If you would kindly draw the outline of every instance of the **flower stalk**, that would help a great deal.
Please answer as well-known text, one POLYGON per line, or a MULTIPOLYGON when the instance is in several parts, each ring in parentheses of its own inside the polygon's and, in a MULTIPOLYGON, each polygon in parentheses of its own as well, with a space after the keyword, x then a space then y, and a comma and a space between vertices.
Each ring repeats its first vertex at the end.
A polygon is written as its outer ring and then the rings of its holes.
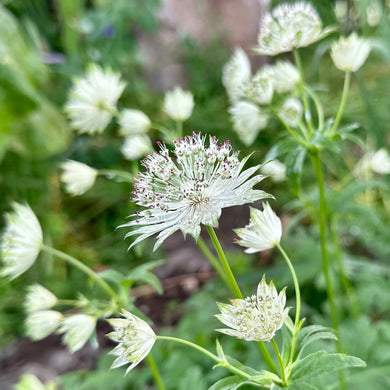
POLYGON ((332 136, 338 128, 339 125, 346 105, 349 90, 351 75, 351 71, 346 71, 345 74, 343 89, 342 95, 338 111, 334 122, 330 131, 330 135, 332 136))

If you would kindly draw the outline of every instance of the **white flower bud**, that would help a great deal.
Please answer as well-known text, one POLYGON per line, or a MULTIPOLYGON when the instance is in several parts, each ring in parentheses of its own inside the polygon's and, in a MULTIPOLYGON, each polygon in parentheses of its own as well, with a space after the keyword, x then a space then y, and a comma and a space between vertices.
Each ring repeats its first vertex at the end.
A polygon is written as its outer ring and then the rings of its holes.
POLYGON ((298 99, 294 98, 289 98, 284 101, 283 105, 279 111, 279 116, 288 126, 293 127, 297 127, 302 117, 303 111, 303 107, 301 103, 298 99))
POLYGON ((62 314, 59 312, 51 310, 42 310, 40 311, 36 311, 29 313, 27 318, 25 322, 26 334, 33 340, 39 340, 43 339, 55 331, 60 323, 62 319, 62 314))
POLYGON ((26 312, 30 312, 49 309, 53 307, 57 302, 57 297, 48 290, 42 286, 38 284, 34 284, 28 288, 28 293, 24 305, 26 312))
POLYGON ((121 152, 126 159, 133 161, 138 160, 143 157, 149 153, 153 152, 153 148, 150 140, 147 135, 139 134, 141 135, 135 135, 129 136, 125 139, 124 143, 121 148, 121 152))
POLYGON ((164 110, 170 117, 176 121, 184 121, 190 117, 194 106, 194 102, 192 93, 188 91, 184 91, 181 87, 175 87, 175 89, 166 93, 164 101, 164 110))
POLYGON ((69 194, 74 195, 82 195, 87 191, 94 185, 98 171, 92 168, 85 164, 72 160, 68 160, 60 165, 63 171, 60 177, 61 181, 65 184, 65 189, 69 194))
POLYGON ((131 136, 137 134, 147 133, 151 126, 151 122, 147 115, 142 112, 143 111, 132 109, 126 109, 121 112, 120 116, 119 123, 121 127, 120 130, 120 134, 123 136, 131 136))
POLYGON ((265 175, 270 176, 271 180, 275 182, 280 182, 285 180, 286 178, 286 167, 284 164, 277 160, 272 160, 263 165, 261 169, 261 173, 265 175))

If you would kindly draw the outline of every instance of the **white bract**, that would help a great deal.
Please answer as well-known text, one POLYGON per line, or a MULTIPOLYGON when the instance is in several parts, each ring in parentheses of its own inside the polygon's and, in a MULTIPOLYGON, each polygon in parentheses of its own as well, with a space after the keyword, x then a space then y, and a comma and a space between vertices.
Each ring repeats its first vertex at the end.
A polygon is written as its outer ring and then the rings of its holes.
POLYGON ((29 286, 28 291, 24 305, 26 312, 30 312, 48 309, 52 308, 57 302, 57 297, 48 290, 42 286, 38 284, 33 284, 35 285, 29 286))
POLYGON ((270 341, 274 336, 276 331, 281 328, 288 315, 289 308, 285 308, 286 301, 285 288, 278 294, 272 280, 268 286, 264 276, 257 289, 257 294, 243 299, 237 299, 231 300, 231 304, 216 303, 222 313, 215 316, 231 329, 218 329, 216 331, 248 341, 270 341))
POLYGON ((151 126, 151 122, 147 115, 142 112, 142 111, 134 109, 126 109, 121 112, 119 121, 120 127, 120 134, 123 136, 131 136, 137 134, 142 134, 148 132, 151 126))
POLYGON ((297 127, 302 118, 303 111, 303 107, 301 103, 298 99, 290 97, 285 100, 281 108, 278 113, 281 119, 289 126, 293 127, 297 127))
POLYGON ((375 172, 379 174, 390 174, 390 156, 386 149, 382 148, 374 153, 371 157, 371 169, 375 172))
POLYGON ((13 279, 29 269, 36 259, 40 251, 42 240, 42 231, 39 222, 34 213, 28 205, 22 205, 17 203, 13 203, 13 212, 5 214, 6 226, 3 232, 1 241, 0 250, 1 256, 4 266, 0 273, 0 276, 8 276, 13 279))
POLYGON ((246 247, 245 252, 248 253, 253 253, 271 248, 279 244, 282 233, 282 227, 281 222, 268 203, 264 203, 263 211, 254 208, 250 208, 250 223, 246 226, 244 228, 234 229, 235 233, 239 236, 239 240, 235 241, 240 245, 246 247))
POLYGON ((120 81, 120 76, 109 70, 105 71, 95 64, 89 67, 85 77, 76 80, 70 92, 69 97, 65 108, 71 120, 71 125, 81 133, 101 133, 107 126, 111 120, 113 113, 116 109, 116 103, 123 91, 125 84, 120 81))
POLYGON ((72 353, 81 349, 86 343, 92 335, 95 329, 96 323, 96 318, 88 315, 82 314, 76 314, 65 317, 61 322, 58 329, 57 333, 64 333, 63 340, 64 343, 69 349, 72 353))
POLYGON ((175 87, 172 91, 166 92, 164 100, 164 110, 170 117, 176 121, 184 121, 190 117, 194 106, 194 102, 192 93, 188 91, 184 91, 181 87, 175 87))
POLYGON ((254 185, 260 182, 265 176, 255 174, 260 166, 255 166, 243 171, 243 168, 249 157, 244 158, 240 163, 238 156, 238 152, 233 150, 229 141, 218 144, 216 137, 209 137, 209 146, 204 145, 206 137, 196 133, 192 135, 175 141, 174 159, 170 156, 170 152, 164 144, 159 144, 161 150, 148 156, 142 161, 142 165, 146 168, 146 172, 140 173, 139 178, 134 181, 133 199, 138 205, 148 208, 132 216, 136 218, 120 227, 129 226, 135 228, 125 236, 140 235, 130 246, 131 247, 158 232, 155 250, 168 236, 180 229, 184 235, 191 234, 196 240, 200 235, 201 224, 216 227, 223 208, 250 203, 256 200, 272 196, 262 191, 253 189, 254 185))
POLYGON ((369 41, 365 39, 359 37, 356 33, 352 33, 349 37, 345 38, 341 38, 337 41, 332 44, 331 53, 331 57, 334 63, 337 68, 343 71, 347 71, 356 72, 363 65, 367 58, 371 49, 369 41))
POLYGON ((146 322, 125 310, 122 310, 122 316, 125 318, 110 319, 108 320, 114 329, 108 336, 111 340, 119 344, 109 353, 117 356, 112 365, 111 368, 116 368, 131 363, 127 369, 126 374, 143 360, 150 352, 156 340, 156 336, 153 330, 146 322))
POLYGON ((268 125, 269 115, 263 112, 262 109, 255 104, 247 101, 239 101, 232 106, 229 110, 230 115, 231 114, 233 123, 233 127, 242 142, 248 146, 252 144, 255 140, 260 130, 264 129, 268 125))
POLYGON ((87 191, 94 185, 98 171, 92 168, 85 164, 73 160, 69 160, 59 165, 63 170, 60 177, 61 181, 65 184, 65 189, 69 194, 74 195, 79 195, 83 194, 87 191))
POLYGON ((56 311, 50 310, 41 310, 29 313, 27 318, 25 322, 26 334, 33 340, 40 340, 46 337, 55 331, 60 323, 63 317, 61 313, 56 311))
POLYGON ((232 103, 238 101, 243 95, 243 87, 244 83, 250 79, 251 73, 251 68, 249 60, 245 52, 240 48, 236 48, 231 58, 225 65, 223 69, 223 75, 222 82, 226 89, 228 95, 232 103))
POLYGON ((272 66, 272 81, 275 91, 279 93, 283 93, 292 91, 299 81, 300 77, 298 69, 290 62, 286 61, 277 61, 275 65, 272 66))
POLYGON ((275 182, 280 182, 286 179, 286 167, 284 164, 277 160, 273 160, 268 162, 261 167, 261 172, 265 175, 270 176, 271 180, 275 182))
POLYGON ((134 161, 139 159, 149 153, 153 152, 153 148, 150 140, 148 136, 143 134, 139 134, 137 135, 127 136, 121 148, 121 151, 124 157, 128 160, 134 161))
POLYGON ((258 54, 269 55, 273 56, 284 52, 288 52, 300 47, 305 47, 321 39, 334 29, 330 28, 322 29, 322 23, 317 12, 310 3, 301 1, 292 4, 284 3, 274 8, 271 12, 266 14, 260 23, 260 31, 258 37, 258 47, 255 49, 258 54))

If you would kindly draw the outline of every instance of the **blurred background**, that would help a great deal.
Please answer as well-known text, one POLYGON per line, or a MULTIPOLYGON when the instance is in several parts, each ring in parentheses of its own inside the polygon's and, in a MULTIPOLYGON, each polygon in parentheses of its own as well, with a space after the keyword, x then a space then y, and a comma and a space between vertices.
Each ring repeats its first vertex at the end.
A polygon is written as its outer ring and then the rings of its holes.
MULTIPOLYGON (((256 44, 260 18, 265 12, 280 1, 254 0, 2 0, 0 10, 0 213, 9 212, 11 201, 28 202, 38 217, 44 230, 46 242, 82 260, 97 271, 112 268, 125 270, 148 260, 164 260, 164 265, 156 271, 164 286, 164 297, 142 287, 132 292, 137 306, 150 317, 161 332, 191 339, 214 349, 216 300, 225 300, 228 296, 193 242, 176 232, 157 253, 149 253, 147 242, 128 252, 123 230, 115 230, 133 210, 130 200, 131 183, 110 181, 100 177, 93 190, 77 198, 64 193, 59 178, 59 163, 71 158, 97 168, 130 170, 135 164, 124 159, 120 152, 121 140, 113 123, 101 136, 77 135, 70 127, 63 108, 73 79, 83 75, 88 64, 94 62, 120 73, 127 84, 118 106, 142 110, 157 123, 171 124, 162 108, 164 92, 178 85, 194 93, 194 113, 185 124, 185 133, 195 131, 215 135, 221 140, 231 139, 233 146, 246 154, 254 149, 260 162, 282 133, 276 119, 259 136, 249 151, 233 131, 228 112, 229 102, 221 80, 223 67, 235 47, 240 46, 249 54, 253 70, 273 59, 253 55, 251 50, 256 44)), ((72 356, 63 348, 58 337, 54 336, 35 344, 23 337, 23 300, 27 285, 44 281, 46 287, 69 300, 86 287, 84 277, 60 262, 49 265, 47 259, 40 259, 24 276, 11 282, 0 278, 0 390, 10 390, 22 373, 31 372, 44 381, 55 380, 64 389, 151 389, 149 370, 143 368, 123 378, 121 371, 108 371, 112 360, 101 351, 109 345, 104 336, 109 327, 101 323, 100 348, 86 347, 72 356)), ((360 135, 373 150, 389 143, 390 43, 390 2, 386 0, 312 0, 324 24, 340 26, 338 32, 346 34, 354 30, 375 41, 375 49, 363 69, 355 75, 345 114, 346 121, 361 123, 360 135)), ((374 361, 390 367, 389 352, 378 353, 390 340, 390 327, 373 331, 372 321, 388 321, 390 314, 388 199, 384 196, 370 205, 373 211, 352 211, 339 225, 340 238, 347 249, 346 257, 355 261, 354 285, 366 314, 353 322, 345 316, 344 330, 351 328, 371 337, 355 355, 368 358, 375 348, 374 361), (357 273, 356 263, 365 271, 357 273)), ((323 306, 326 297, 324 283, 319 274, 321 266, 316 233, 309 218, 299 219, 299 200, 293 198, 287 182, 275 183, 266 178, 262 188, 276 196, 275 206, 288 229, 284 237, 286 247, 297 262, 297 269, 305 299, 304 316, 327 323, 328 308, 323 306)), ((275 254, 267 252, 253 256, 249 261, 233 243, 233 228, 243 226, 249 221, 247 207, 224 211, 219 232, 228 247, 233 266, 248 294, 264 272, 280 286, 290 284, 289 275, 275 254)), ((204 389, 218 376, 197 353, 177 351, 173 346, 165 345, 155 351, 168 389, 204 389)), ((332 66, 328 50, 334 35, 302 51, 306 75, 311 84, 323 85, 327 115, 335 115, 343 81, 338 71, 332 66)), ((349 145, 327 165, 331 179, 342 178, 351 168, 340 162, 342 156, 353 165, 363 153, 361 147, 349 145)), ((226 338, 227 345, 246 361, 257 361, 256 349, 226 338)), ((310 188, 314 181, 314 173, 309 169, 301 184, 310 188)))

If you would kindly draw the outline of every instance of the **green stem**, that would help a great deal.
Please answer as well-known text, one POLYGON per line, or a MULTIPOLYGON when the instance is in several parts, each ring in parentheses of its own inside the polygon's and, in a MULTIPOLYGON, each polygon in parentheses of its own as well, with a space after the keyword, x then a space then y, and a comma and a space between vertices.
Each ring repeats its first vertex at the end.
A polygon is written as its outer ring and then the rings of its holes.
POLYGON ((58 299, 56 302, 56 306, 58 305, 65 306, 69 306, 80 307, 80 301, 76 300, 64 299, 58 299))
POLYGON ((351 72, 346 70, 345 75, 343 90, 342 95, 339 107, 336 117, 336 118, 330 131, 330 135, 333 135, 336 130, 337 130, 345 108, 350 84, 351 72))
POLYGON ((165 387, 160 374, 157 366, 154 359, 151 354, 148 354, 146 358, 152 373, 152 375, 157 386, 159 390, 166 390, 166 387, 165 387))
POLYGON ((183 136, 183 121, 177 120, 176 123, 176 137, 177 139, 183 136))
POLYGON ((223 281, 224 281, 226 285, 230 285, 230 283, 223 269, 218 261, 218 260, 212 253, 209 249, 204 241, 200 236, 197 241, 197 244, 205 256, 207 258, 223 281))
POLYGON ((132 181, 133 177, 133 175, 125 171, 113 169, 100 169, 102 170, 98 170, 98 175, 107 176, 105 177, 112 178, 120 178, 125 180, 126 181, 132 181))
POLYGON ((250 378, 251 376, 243 371, 231 365, 225 360, 221 360, 218 356, 214 354, 202 347, 196 344, 189 341, 174 337, 164 336, 156 336, 157 340, 164 340, 171 341, 183 344, 188 346, 199 351, 218 363, 223 367, 226 367, 230 371, 241 376, 246 378, 250 378))
POLYGON ((46 252, 63 260, 69 264, 77 268, 89 276, 106 291, 107 294, 116 302, 118 302, 118 297, 115 291, 97 274, 94 271, 77 259, 63 252, 48 246, 41 244, 41 249, 46 252))
MULTIPOLYGON (((214 230, 211 226, 205 226, 208 232, 222 264, 226 276, 228 280, 228 286, 238 299, 243 299, 243 296, 234 276, 222 247, 214 230)), ((270 370, 272 370, 275 374, 277 371, 275 365, 264 343, 260 341, 257 343, 266 362, 270 370)))
POLYGON ((279 349, 274 339, 271 339, 271 344, 272 344, 276 354, 279 364, 281 372, 281 378, 283 383, 285 383, 286 382, 285 371, 282 359, 280 354, 279 349))
POLYGON ((162 134, 166 136, 170 136, 171 135, 171 131, 163 126, 156 124, 153 123, 151 126, 151 129, 153 129, 157 131, 162 133, 162 134))
POLYGON ((304 117, 308 126, 310 133, 310 134, 314 134, 314 130, 312 122, 311 115, 308 98, 307 97, 305 89, 304 77, 302 64, 298 49, 294 49, 293 51, 295 62, 299 72, 300 76, 300 80, 299 82, 302 95, 302 97, 304 108, 304 117))

